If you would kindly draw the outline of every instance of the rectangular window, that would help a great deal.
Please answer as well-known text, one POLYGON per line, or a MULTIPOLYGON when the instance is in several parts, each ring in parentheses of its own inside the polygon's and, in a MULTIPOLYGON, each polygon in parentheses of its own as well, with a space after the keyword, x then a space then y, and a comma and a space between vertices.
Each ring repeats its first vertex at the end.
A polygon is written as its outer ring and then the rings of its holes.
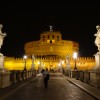
POLYGON ((52 40, 50 40, 50 43, 52 43, 52 40))
POLYGON ((56 40, 59 41, 59 39, 56 40))
POLYGON ((47 43, 50 43, 50 40, 47 40, 47 43))
POLYGON ((52 40, 52 43, 55 43, 55 40, 52 40))
POLYGON ((45 38, 45 36, 42 37, 45 38))
POLYGON ((59 36, 56 37, 59 38, 59 36))

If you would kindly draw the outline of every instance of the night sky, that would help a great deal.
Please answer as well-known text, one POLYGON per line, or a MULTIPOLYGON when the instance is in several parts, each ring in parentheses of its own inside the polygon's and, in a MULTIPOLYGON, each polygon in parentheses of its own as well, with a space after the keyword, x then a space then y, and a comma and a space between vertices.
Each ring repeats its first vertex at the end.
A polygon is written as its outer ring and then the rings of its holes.
POLYGON ((97 52, 97 48, 94 43, 95 39, 95 38, 94 34, 97 32, 96 27, 96 25, 100 25, 100 7, 95 5, 91 5, 89 4, 83 5, 81 4, 77 6, 71 6, 73 5, 65 6, 37 6, 37 7, 26 5, 13 5, 9 4, 5 6, 2 6, 0 9, 0 24, 3 24, 3 28, 2 30, 4 33, 5 31, 7 35, 4 39, 4 42, 1 49, 1 54, 2 52, 5 56, 12 57, 21 57, 23 56, 25 52, 24 49, 24 45, 25 43, 37 40, 41 39, 40 38, 40 33, 44 31, 49 31, 49 25, 53 25, 54 28, 52 29, 55 31, 60 31, 62 34, 62 39, 66 40, 70 40, 75 41, 79 43, 79 56, 82 57, 91 57, 97 52))

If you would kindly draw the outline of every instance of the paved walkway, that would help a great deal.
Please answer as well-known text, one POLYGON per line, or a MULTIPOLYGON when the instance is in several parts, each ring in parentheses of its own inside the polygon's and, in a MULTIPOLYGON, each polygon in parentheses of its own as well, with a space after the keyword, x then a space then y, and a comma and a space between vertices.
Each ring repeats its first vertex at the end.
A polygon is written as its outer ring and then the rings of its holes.
MULTIPOLYGON (((75 79, 76 78, 71 78, 67 76, 62 75, 63 77, 72 83, 76 85, 88 93, 93 96, 98 100, 100 100, 100 89, 93 87, 88 84, 75 79)), ((23 82, 17 83, 13 85, 3 89, 0 89, 0 100, 4 100, 2 99, 1 98, 8 96, 12 93, 16 91, 22 87, 28 84, 30 83, 28 82, 30 82, 39 76, 38 74, 37 77, 26 80, 23 82), (10 91, 10 92, 9 93, 9 91, 10 91)))
POLYGON ((28 79, 27 79, 23 81, 13 84, 10 86, 4 88, 0 88, 0 100, 4 100, 4 99, 12 94, 21 88, 28 84, 32 81, 36 79, 37 78, 39 77, 33 77, 28 79))
POLYGON ((100 89, 97 88, 89 85, 89 84, 82 82, 79 80, 74 79, 76 78, 71 78, 67 76, 62 75, 64 76, 63 77, 70 81, 72 83, 76 85, 88 93, 93 96, 97 99, 100 100, 100 89))

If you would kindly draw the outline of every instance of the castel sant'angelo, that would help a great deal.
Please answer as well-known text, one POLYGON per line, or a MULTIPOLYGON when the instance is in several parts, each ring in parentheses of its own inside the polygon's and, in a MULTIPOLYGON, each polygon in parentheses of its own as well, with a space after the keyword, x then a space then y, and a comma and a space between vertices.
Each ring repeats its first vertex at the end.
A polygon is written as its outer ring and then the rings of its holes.
MULTIPOLYGON (((70 68, 74 70, 75 62, 73 58, 73 53, 76 52, 78 53, 79 47, 79 43, 75 42, 76 41, 67 40, 63 40, 62 38, 62 34, 58 31, 54 31, 52 26, 50 26, 50 31, 46 31, 41 33, 40 36, 40 40, 34 41, 29 42, 25 44, 24 48, 26 55, 28 55, 30 58, 33 54, 35 58, 35 60, 38 62, 39 60, 41 65, 42 66, 36 65, 40 63, 36 63, 35 62, 35 66, 38 70, 39 67, 45 68, 48 67, 50 69, 58 69, 61 65, 64 69, 65 68, 67 67, 67 63, 69 59, 70 68)), ((94 57, 78 57, 76 61, 77 68, 80 70, 89 70, 93 68, 95 64, 94 57)))
MULTIPOLYGON (((29 70, 32 68, 35 68, 36 70, 43 69, 47 68, 51 70, 51 69, 58 70, 61 68, 65 69, 70 67, 70 68, 72 71, 75 67, 75 60, 76 62, 76 66, 78 70, 91 70, 95 65, 95 58, 93 57, 77 57, 77 59, 74 59, 73 56, 74 52, 78 53, 79 49, 79 43, 76 42, 71 40, 63 40, 62 38, 62 34, 58 31, 54 31, 52 26, 50 26, 50 30, 48 31, 42 32, 40 35, 40 40, 34 41, 29 42, 24 45, 25 54, 28 56, 26 60, 26 69, 29 70), (33 58, 34 55, 34 60, 33 58)), ((4 64, 5 68, 9 70, 23 70, 25 66, 25 59, 21 58, 19 58, 5 57, 4 64)))
POLYGON ((74 52, 78 52, 79 48, 79 44, 76 42, 67 40, 63 40, 62 38, 62 34, 58 31, 53 31, 52 27, 51 26, 50 31, 47 31, 40 34, 40 40, 37 41, 33 41, 25 44, 25 52, 28 56, 32 56, 34 54, 35 57, 39 57, 51 59, 56 58, 54 59, 58 58, 59 60, 61 59, 65 59, 68 54, 71 58, 72 57, 74 52))

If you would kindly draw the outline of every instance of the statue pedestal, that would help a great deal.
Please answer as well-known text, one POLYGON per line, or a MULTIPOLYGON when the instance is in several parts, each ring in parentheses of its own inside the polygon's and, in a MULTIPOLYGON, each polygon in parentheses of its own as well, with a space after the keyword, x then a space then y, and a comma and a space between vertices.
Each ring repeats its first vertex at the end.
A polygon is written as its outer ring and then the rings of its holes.
POLYGON ((0 53, 0 71, 3 71, 4 69, 4 58, 3 54, 0 53))
POLYGON ((5 72, 9 71, 5 69, 4 66, 4 57, 6 56, 2 56, 4 55, 0 53, 0 72, 5 72))
POLYGON ((6 70, 5 71, 4 64, 4 57, 0 52, 0 88, 3 88, 8 86, 11 85, 10 78, 10 72, 6 70))
POLYGON ((65 70, 65 73, 67 76, 71 76, 71 70, 70 66, 67 66, 65 70))
POLYGON ((0 88, 4 88, 11 85, 10 78, 10 72, 0 72, 0 88))
POLYGON ((100 87, 100 52, 99 52, 94 55, 95 57, 95 63, 96 63, 94 67, 93 71, 90 72, 90 84, 96 87, 100 87))
POLYGON ((97 71, 95 72, 100 72, 100 52, 99 52, 94 55, 95 57, 95 63, 96 63, 93 70, 97 71))
POLYGON ((96 87, 100 88, 100 73, 95 71, 91 71, 90 74, 90 80, 89 84, 95 87, 96 87))

